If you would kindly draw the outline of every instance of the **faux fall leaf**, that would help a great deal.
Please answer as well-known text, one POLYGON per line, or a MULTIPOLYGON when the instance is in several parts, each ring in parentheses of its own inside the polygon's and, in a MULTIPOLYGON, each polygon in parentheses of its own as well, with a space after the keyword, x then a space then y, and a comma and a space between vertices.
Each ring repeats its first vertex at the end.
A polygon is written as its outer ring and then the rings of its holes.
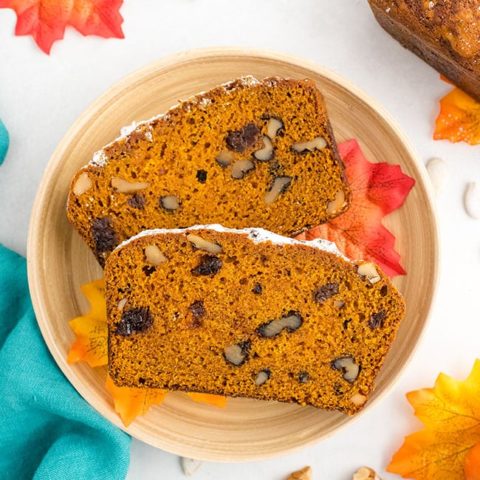
POLYGON ((371 163, 365 157, 356 140, 350 140, 339 144, 339 151, 345 165, 345 173, 351 188, 352 196, 350 208, 343 214, 328 223, 315 227, 303 234, 299 238, 307 239, 324 238, 336 243, 337 247, 348 257, 354 260, 371 260, 380 265, 387 274, 392 277, 406 273, 400 263, 400 255, 394 250, 395 238, 382 224, 383 217, 402 206, 411 189, 415 184, 415 180, 403 173, 398 165, 392 165, 385 163, 371 163))
POLYGON ((463 381, 456 380, 444 374, 439 375, 433 388, 419 390, 407 394, 408 400, 413 407, 416 415, 424 425, 424 429, 406 437, 403 445, 394 455, 386 471, 396 473, 406 478, 418 480, 480 480, 480 453, 478 444, 480 443, 480 360, 477 360, 469 376, 463 381))
POLYGON ((202 393, 190 392, 186 394, 195 402, 199 403, 203 403, 220 408, 224 408, 227 403, 227 397, 219 395, 208 394, 202 393))
POLYGON ((53 43, 57 40, 63 39, 66 27, 71 26, 75 28, 83 35, 94 35, 106 38, 124 38, 121 26, 123 19, 119 12, 123 0, 0 0, 0 8, 11 8, 17 13, 17 22, 15 30, 15 35, 32 35, 38 45, 45 53, 49 54, 53 43))
POLYGON ((168 391, 160 389, 142 388, 120 387, 116 386, 110 376, 107 374, 106 384, 106 388, 112 396, 115 410, 121 418, 124 425, 128 426, 137 416, 146 414, 151 406, 161 404, 168 391))
POLYGON ((81 361, 87 362, 91 367, 95 367, 107 365, 108 361, 107 342, 108 332, 107 327, 105 293, 104 295, 105 285, 104 280, 100 279, 83 285, 81 287, 82 292, 87 299, 90 305, 90 311, 85 315, 77 317, 70 321, 69 324, 76 336, 76 338, 71 347, 67 359, 69 363, 75 363, 81 361))
POLYGON ((472 145, 480 144, 480 103, 458 88, 456 87, 440 100, 440 112, 436 120, 434 135, 434 140, 441 140, 445 139, 455 143, 462 141, 466 142, 472 145))

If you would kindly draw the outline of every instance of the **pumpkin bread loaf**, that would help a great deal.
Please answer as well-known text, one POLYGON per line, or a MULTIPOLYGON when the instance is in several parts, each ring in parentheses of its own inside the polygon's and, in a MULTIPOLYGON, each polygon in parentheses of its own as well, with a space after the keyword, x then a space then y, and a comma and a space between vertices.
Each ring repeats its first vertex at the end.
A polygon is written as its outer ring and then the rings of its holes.
POLYGON ((404 46, 412 51, 440 72, 465 91, 480 101, 480 5, 478 0, 368 0, 373 12, 380 25, 404 46))
POLYGON ((340 255, 332 243, 321 240, 306 242, 282 237, 260 229, 233 230, 213 225, 180 230, 155 230, 144 232, 121 245, 109 257, 105 267, 109 342, 109 373, 118 386, 161 388, 290 402, 354 414, 363 407, 374 386, 374 382, 404 315, 404 303, 401 296, 385 275, 372 263, 354 264, 340 255))
POLYGON ((312 226, 325 222, 346 210, 350 196, 322 96, 312 81, 271 78, 259 81, 250 76, 213 89, 178 105, 165 114, 139 124, 128 134, 119 138, 94 155, 93 160, 73 177, 68 199, 67 216, 96 255, 102 265, 110 252, 122 241, 146 229, 187 227, 195 224, 220 223, 232 228, 261 227, 290 237, 312 226))

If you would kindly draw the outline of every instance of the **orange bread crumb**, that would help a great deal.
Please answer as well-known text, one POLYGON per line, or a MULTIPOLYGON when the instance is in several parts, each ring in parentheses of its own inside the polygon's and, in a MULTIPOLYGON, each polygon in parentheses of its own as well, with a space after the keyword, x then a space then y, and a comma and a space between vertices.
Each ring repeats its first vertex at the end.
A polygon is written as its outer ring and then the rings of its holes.
POLYGON ((72 181, 68 201, 67 216, 96 255, 102 265, 110 252, 122 241, 148 228, 173 228, 210 223, 219 223, 233 228, 262 227, 281 234, 292 236, 310 227, 329 220, 347 209, 350 196, 322 96, 312 81, 271 78, 260 81, 247 77, 216 88, 178 105, 164 115, 138 125, 131 133, 118 139, 96 154, 91 163, 77 172, 72 181))
POLYGON ((201 226, 185 230, 160 230, 142 233, 116 249, 108 258, 105 269, 109 334, 109 372, 116 385, 179 390, 291 402, 353 414, 362 408, 373 388, 375 379, 404 315, 404 303, 399 293, 379 268, 370 263, 355 264, 332 252, 333 244, 324 241, 302 242, 278 236, 259 229, 231 230, 216 226, 201 226))

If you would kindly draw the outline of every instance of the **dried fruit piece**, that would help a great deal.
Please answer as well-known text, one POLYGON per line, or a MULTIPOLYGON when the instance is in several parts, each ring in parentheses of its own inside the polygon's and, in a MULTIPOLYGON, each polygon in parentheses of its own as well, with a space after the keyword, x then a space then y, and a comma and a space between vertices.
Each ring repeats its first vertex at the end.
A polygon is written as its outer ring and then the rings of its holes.
POLYGON ((311 467, 307 466, 302 469, 292 473, 288 478, 287 480, 312 480, 312 471, 311 467))
POLYGON ((256 125, 252 123, 246 124, 246 126, 239 130, 231 131, 227 134, 226 141, 228 148, 234 151, 239 152, 244 152, 248 148, 253 146, 257 142, 260 132, 260 131, 256 125))
POLYGON ((143 182, 130 182, 126 180, 116 177, 112 177, 111 181, 111 185, 117 192, 122 193, 131 193, 143 190, 149 186, 149 183, 143 182))
POLYGON ((232 365, 239 366, 243 364, 248 360, 249 352, 251 345, 249 341, 246 341, 236 344, 228 346, 224 349, 224 356, 225 360, 232 364, 232 365))
POLYGON ((199 182, 203 184, 206 183, 207 177, 207 171, 203 170, 198 170, 196 173, 196 177, 199 182))
POLYGON ((186 239, 193 244, 195 248, 207 251, 213 254, 218 254, 223 252, 222 246, 217 243, 211 242, 204 239, 197 235, 193 234, 187 234, 186 239))
POLYGON ((191 273, 196 276, 212 276, 216 274, 221 269, 222 265, 222 261, 217 257, 213 255, 203 255, 200 259, 199 263, 196 267, 191 270, 191 273))
POLYGON ((266 204, 270 204, 276 201, 280 194, 286 191, 292 182, 292 178, 288 176, 281 176, 275 178, 270 189, 266 194, 264 198, 266 204))
POLYGON ((116 326, 115 334, 116 333, 123 336, 128 336, 132 334, 144 332, 152 326, 153 322, 153 318, 148 307, 139 307, 123 311, 120 322, 116 326))
POLYGON ((165 256, 161 251, 158 246, 154 245, 148 245, 145 249, 144 251, 146 259, 150 264, 157 266, 168 261, 168 260, 165 256))
POLYGON ((218 154, 216 158, 216 162, 223 168, 225 168, 231 164, 235 159, 235 155, 232 152, 228 151, 223 151, 218 154))
POLYGON ((78 196, 82 195, 83 194, 89 190, 92 186, 92 182, 87 172, 83 172, 83 173, 79 175, 73 187, 73 193, 78 196))
POLYGON ((118 242, 117 243, 117 238, 111 222, 110 218, 106 217, 94 219, 92 225, 92 236, 94 241, 96 254, 99 254, 113 250, 118 242))
POLYGON ((347 203, 346 204, 345 191, 341 190, 336 193, 335 199, 327 203, 327 214, 331 216, 335 215, 344 209, 347 203))
POLYGON ((256 374, 255 379, 255 383, 258 387, 259 386, 263 385, 269 379, 271 375, 271 371, 268 369, 263 369, 256 374))
POLYGON ((265 136, 263 138, 263 148, 260 149, 254 152, 253 157, 254 155, 254 158, 260 161, 269 161, 273 159, 274 157, 274 150, 273 145, 269 137, 265 136))
POLYGON ((180 203, 179 198, 173 195, 169 195, 167 196, 162 196, 160 199, 160 204, 162 208, 170 212, 172 212, 176 210, 180 207, 180 203))
POLYGON ((339 293, 339 287, 338 283, 332 283, 328 283, 320 287, 313 292, 314 301, 321 304, 322 303, 333 296, 339 293))
POLYGON ((371 315, 370 319, 369 320, 369 324, 370 328, 374 329, 383 327, 385 319, 386 319, 386 312, 382 310, 371 315))
POLYGON ((269 138, 273 140, 277 135, 284 127, 284 125, 281 119, 274 117, 270 117, 267 123, 267 135, 269 138))
POLYGON ((242 179, 249 172, 255 168, 255 166, 253 162, 252 161, 247 159, 242 159, 244 160, 239 160, 234 163, 232 167, 232 171, 231 174, 232 178, 237 179, 242 179))
POLYGON ((352 384, 357 378, 359 374, 360 370, 360 365, 356 364, 354 358, 351 356, 342 356, 332 361, 331 365, 333 369, 337 370, 342 372, 343 379, 352 384))
POLYGON ((252 289, 252 292, 257 295, 258 295, 262 294, 263 288, 261 284, 260 283, 256 283, 252 289))
POLYGON ((311 152, 315 150, 315 149, 320 150, 326 147, 327 143, 323 137, 319 136, 309 141, 299 142, 292 145, 293 150, 298 153, 311 152))
POLYGON ((127 201, 127 204, 133 208, 140 209, 144 209, 145 205, 145 199, 144 195, 137 193, 135 193, 135 194, 129 197, 127 201))
POLYGON ((260 325, 257 329, 257 333, 261 336, 267 338, 273 338, 278 335, 285 329, 290 333, 294 332, 301 326, 303 322, 303 318, 298 312, 294 311, 289 311, 286 315, 278 319, 271 320, 260 325))
POLYGON ((196 327, 200 326, 202 317, 204 316, 206 311, 205 308, 203 301, 199 300, 195 300, 189 307, 189 311, 190 310, 193 316, 194 320, 193 326, 196 327))
POLYGON ((381 280, 381 278, 377 271, 375 264, 374 264, 370 262, 365 262, 358 266, 358 267, 357 271, 360 276, 366 277, 367 280, 372 284, 374 284, 381 280))

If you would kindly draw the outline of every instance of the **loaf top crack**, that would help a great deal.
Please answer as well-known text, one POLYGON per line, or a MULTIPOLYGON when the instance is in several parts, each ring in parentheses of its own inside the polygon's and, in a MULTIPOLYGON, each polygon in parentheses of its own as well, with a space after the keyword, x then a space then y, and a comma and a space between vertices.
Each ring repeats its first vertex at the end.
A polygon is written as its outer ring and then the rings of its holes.
POLYGON ((270 78, 259 81, 251 77, 245 77, 216 88, 179 104, 164 114, 136 125, 132 130, 97 152, 91 162, 76 173, 72 181, 68 198, 67 216, 93 251, 102 266, 112 250, 121 242, 145 229, 185 227, 198 224, 219 223, 232 228, 261 227, 283 235, 293 236, 309 227, 328 221, 346 210, 350 200, 350 194, 327 115, 323 98, 312 81, 270 78))
POLYGON ((340 255, 333 244, 323 241, 304 242, 283 237, 258 229, 233 230, 217 226, 199 226, 183 230, 155 230, 143 233, 125 242, 109 256, 105 268, 109 341, 109 373, 118 386, 161 388, 291 402, 353 414, 363 408, 374 386, 374 382, 404 315, 404 303, 402 297, 386 276, 372 263, 352 263, 340 255))

